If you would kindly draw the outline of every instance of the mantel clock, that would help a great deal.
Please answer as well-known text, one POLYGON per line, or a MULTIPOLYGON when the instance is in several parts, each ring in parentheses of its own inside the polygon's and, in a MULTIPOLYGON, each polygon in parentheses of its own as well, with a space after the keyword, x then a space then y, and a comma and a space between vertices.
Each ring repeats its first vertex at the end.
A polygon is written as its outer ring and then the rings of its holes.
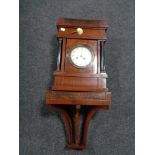
POLYGON ((57 110, 63 114, 66 127, 67 135, 67 148, 76 149, 85 149, 86 145, 88 126, 91 119, 97 110, 108 110, 111 103, 111 94, 106 86, 106 82, 107 74, 105 70, 105 52, 104 48, 106 40, 106 36, 108 25, 106 20, 75 19, 65 18, 58 18, 57 25, 58 50, 57 65, 57 69, 54 73, 54 82, 46 97, 46 103, 48 108, 57 110), (82 128, 81 136, 78 135, 80 134, 79 127, 79 118, 80 110, 82 106, 89 109, 84 120, 82 128), (76 117, 72 118, 67 109, 70 105, 75 108, 75 116, 76 117))

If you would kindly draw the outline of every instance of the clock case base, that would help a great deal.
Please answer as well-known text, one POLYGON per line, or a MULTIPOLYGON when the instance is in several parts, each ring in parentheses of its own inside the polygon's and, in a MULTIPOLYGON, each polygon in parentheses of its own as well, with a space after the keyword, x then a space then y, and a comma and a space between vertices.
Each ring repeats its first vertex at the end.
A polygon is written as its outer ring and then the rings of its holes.
POLYGON ((52 89, 53 90, 58 91, 62 90, 63 91, 85 91, 89 92, 94 91, 92 92, 106 91, 106 81, 107 75, 106 73, 98 74, 92 74, 86 73, 88 74, 82 73, 68 73, 56 71, 54 73, 54 83, 52 89))

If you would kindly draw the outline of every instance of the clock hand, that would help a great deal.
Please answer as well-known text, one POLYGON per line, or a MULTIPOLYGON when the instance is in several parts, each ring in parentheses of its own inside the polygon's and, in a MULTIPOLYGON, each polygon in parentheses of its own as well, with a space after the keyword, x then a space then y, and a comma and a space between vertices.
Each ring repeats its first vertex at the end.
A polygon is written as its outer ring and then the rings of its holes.
POLYGON ((82 58, 83 49, 82 47, 80 58, 81 56, 82 58))

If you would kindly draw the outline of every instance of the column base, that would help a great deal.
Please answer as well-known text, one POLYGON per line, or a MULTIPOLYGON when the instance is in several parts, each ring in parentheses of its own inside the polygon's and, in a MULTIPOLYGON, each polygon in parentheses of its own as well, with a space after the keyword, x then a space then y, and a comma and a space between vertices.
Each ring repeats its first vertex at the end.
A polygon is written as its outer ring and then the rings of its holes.
POLYGON ((81 150, 86 148, 86 145, 82 144, 68 144, 67 146, 66 144, 66 148, 70 149, 74 149, 81 150))

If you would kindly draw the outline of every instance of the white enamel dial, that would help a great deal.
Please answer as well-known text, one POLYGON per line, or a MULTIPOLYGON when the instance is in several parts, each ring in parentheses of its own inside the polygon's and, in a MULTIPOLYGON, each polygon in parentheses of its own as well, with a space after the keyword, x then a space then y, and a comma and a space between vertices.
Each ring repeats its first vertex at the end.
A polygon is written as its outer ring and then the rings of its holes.
POLYGON ((90 64, 90 63, 92 60, 92 53, 89 48, 88 48, 84 46, 80 46, 75 48, 71 51, 71 56, 70 56, 72 63, 78 67, 85 67, 90 64))

